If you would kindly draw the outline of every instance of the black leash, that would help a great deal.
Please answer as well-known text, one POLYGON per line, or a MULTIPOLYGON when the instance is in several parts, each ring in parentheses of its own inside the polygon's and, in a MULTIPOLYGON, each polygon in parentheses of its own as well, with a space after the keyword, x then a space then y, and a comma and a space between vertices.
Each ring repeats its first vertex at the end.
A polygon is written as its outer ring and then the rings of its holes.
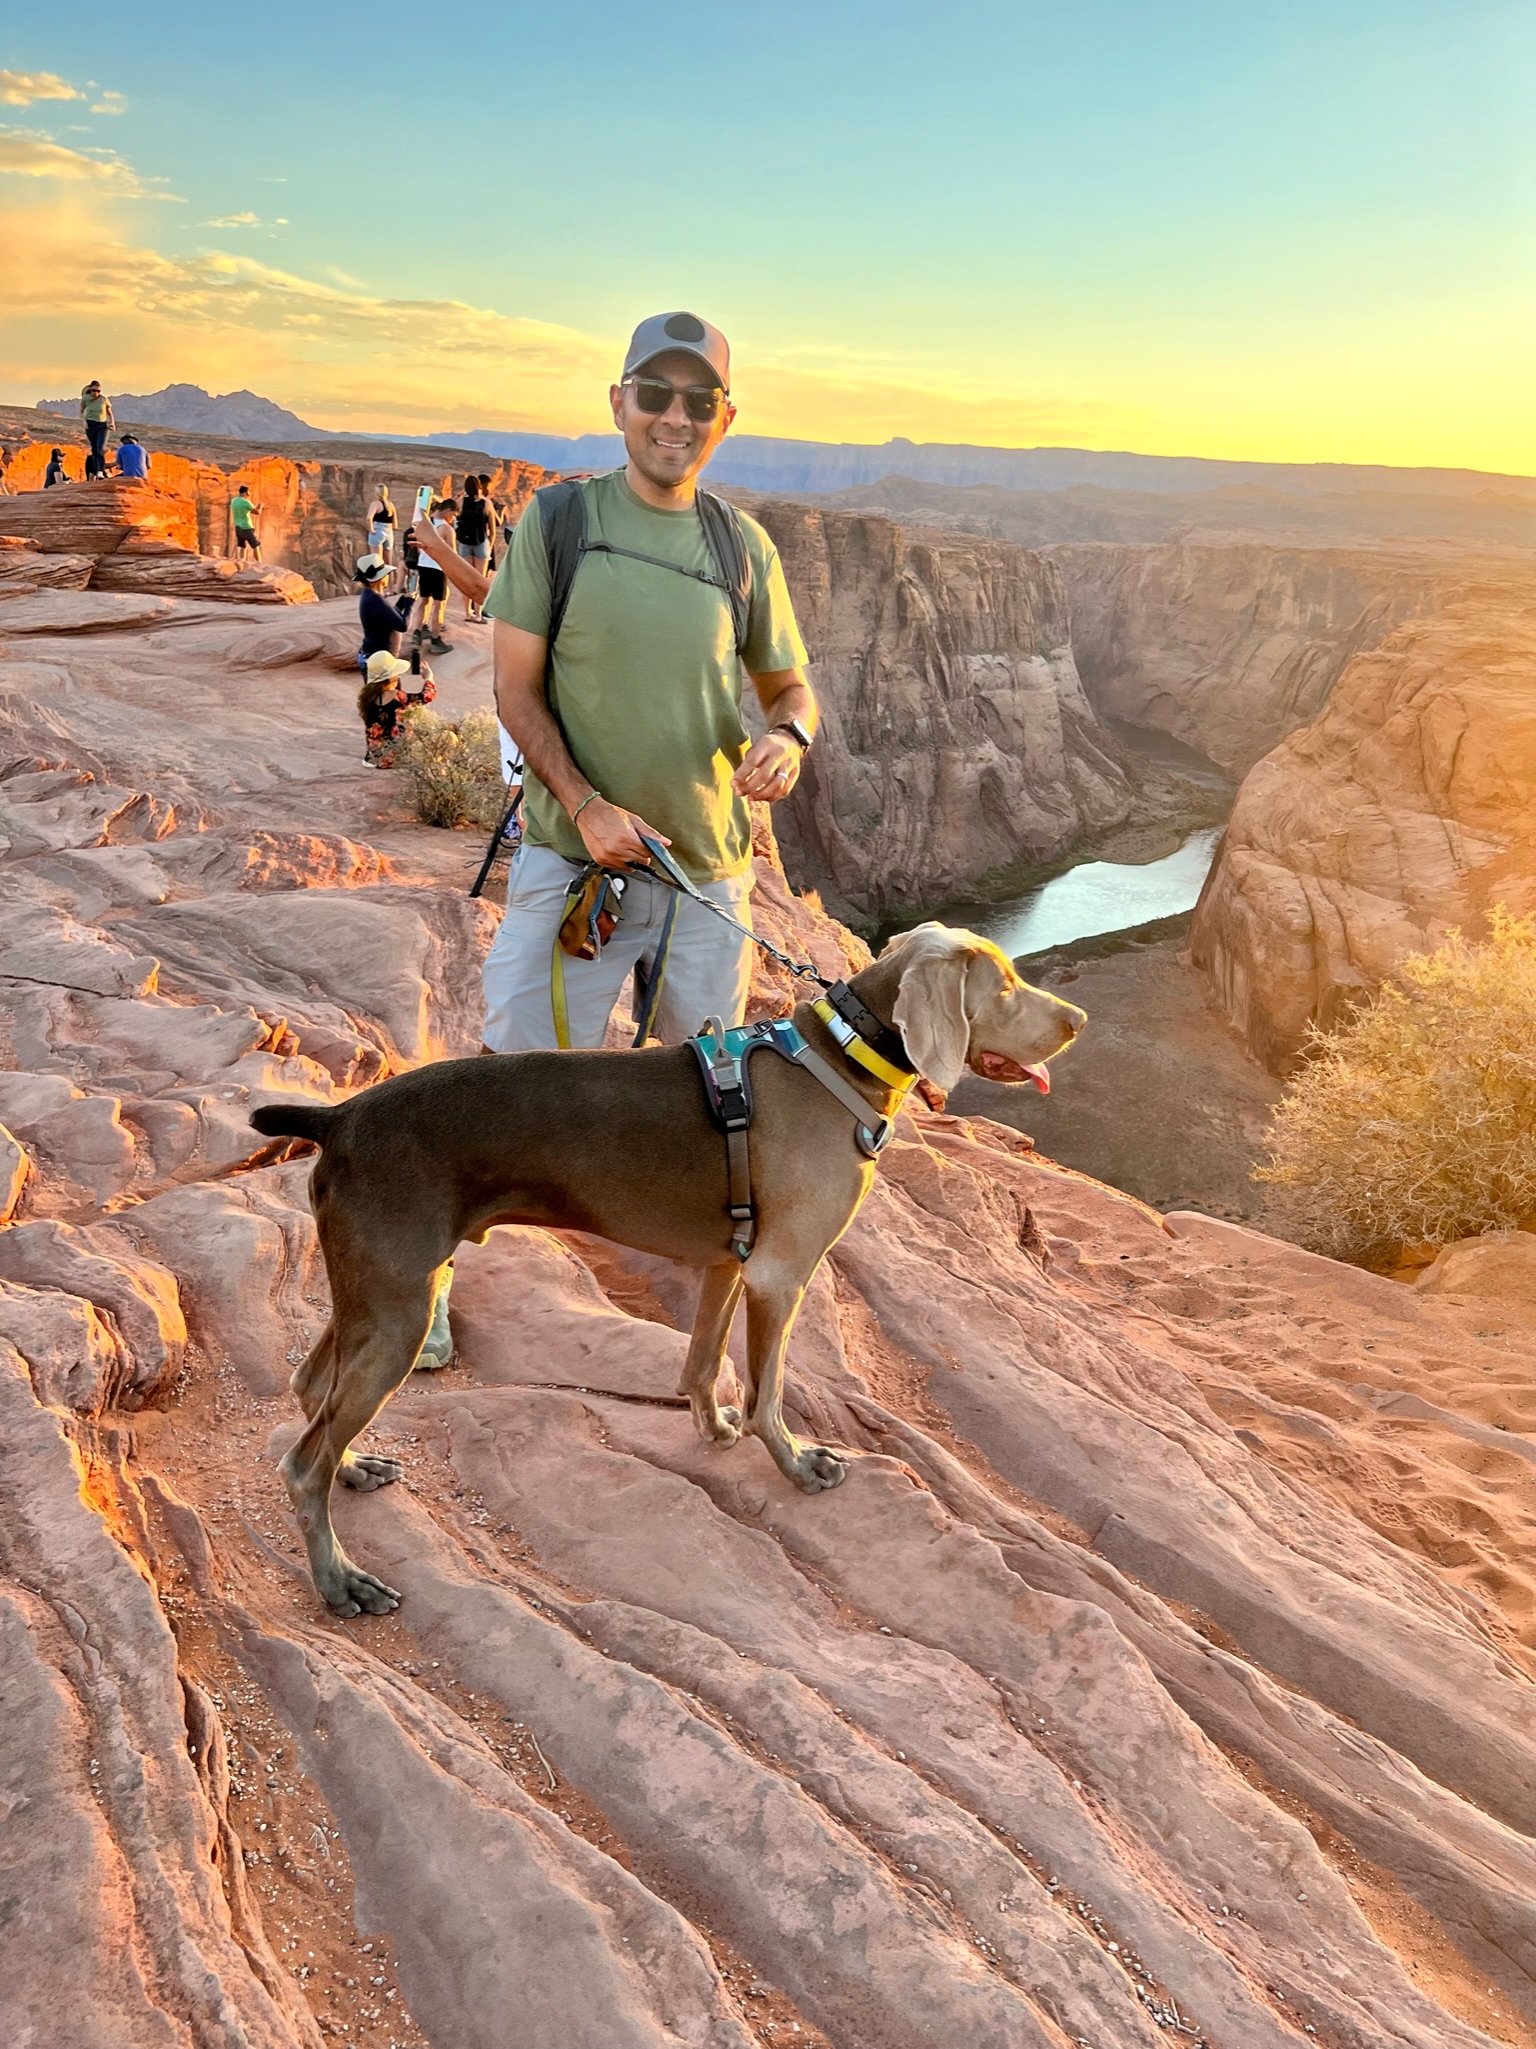
POLYGON ((746 937, 795 977, 813 981, 825 991, 835 986, 808 961, 797 962, 735 918, 696 887, 683 872, 658 840, 641 834, 642 843, 650 853, 653 877, 694 901, 746 937))

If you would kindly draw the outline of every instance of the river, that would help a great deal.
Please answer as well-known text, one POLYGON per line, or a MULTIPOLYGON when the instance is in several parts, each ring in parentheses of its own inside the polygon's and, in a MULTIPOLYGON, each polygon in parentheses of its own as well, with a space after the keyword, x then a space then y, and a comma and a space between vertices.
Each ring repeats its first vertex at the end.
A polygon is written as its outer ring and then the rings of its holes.
POLYGON ((968 908, 963 921, 1016 959, 1088 937, 1112 932, 1193 909, 1220 839, 1220 827, 1193 831, 1176 852, 1158 861, 1135 865, 1096 861, 1081 863, 1010 902, 968 908))

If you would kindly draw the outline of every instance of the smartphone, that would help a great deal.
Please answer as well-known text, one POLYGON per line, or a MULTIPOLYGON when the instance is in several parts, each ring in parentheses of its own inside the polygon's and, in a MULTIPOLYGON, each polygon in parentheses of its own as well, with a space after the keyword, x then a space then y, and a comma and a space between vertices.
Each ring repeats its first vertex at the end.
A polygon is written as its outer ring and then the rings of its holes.
POLYGON ((428 483, 418 487, 415 503, 414 519, 418 520, 429 515, 434 495, 433 487, 428 483))

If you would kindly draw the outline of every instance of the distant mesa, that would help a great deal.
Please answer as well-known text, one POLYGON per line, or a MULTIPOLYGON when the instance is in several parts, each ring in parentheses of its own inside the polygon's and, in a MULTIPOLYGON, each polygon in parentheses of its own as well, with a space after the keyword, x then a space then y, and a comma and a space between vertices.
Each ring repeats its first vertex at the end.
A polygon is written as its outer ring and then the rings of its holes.
MULTIPOLYGON (((149 395, 110 394, 118 422, 158 426, 248 440, 302 441, 329 438, 328 430, 315 428, 278 404, 247 389, 216 396, 195 384, 175 383, 149 395)), ((38 400, 37 410, 75 419, 78 415, 78 398, 38 400)))

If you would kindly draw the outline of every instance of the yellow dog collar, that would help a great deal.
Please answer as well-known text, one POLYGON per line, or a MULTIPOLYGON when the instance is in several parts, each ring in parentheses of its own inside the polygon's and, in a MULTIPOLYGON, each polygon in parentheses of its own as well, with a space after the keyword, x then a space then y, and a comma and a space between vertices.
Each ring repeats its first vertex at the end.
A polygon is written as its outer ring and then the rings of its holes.
POLYGON ((901 1070, 872 1049, 834 1009, 825 996, 815 1000, 812 1005, 813 1012, 826 1026, 848 1057, 864 1068, 888 1087, 903 1095, 912 1085, 916 1078, 915 1074, 901 1070))

